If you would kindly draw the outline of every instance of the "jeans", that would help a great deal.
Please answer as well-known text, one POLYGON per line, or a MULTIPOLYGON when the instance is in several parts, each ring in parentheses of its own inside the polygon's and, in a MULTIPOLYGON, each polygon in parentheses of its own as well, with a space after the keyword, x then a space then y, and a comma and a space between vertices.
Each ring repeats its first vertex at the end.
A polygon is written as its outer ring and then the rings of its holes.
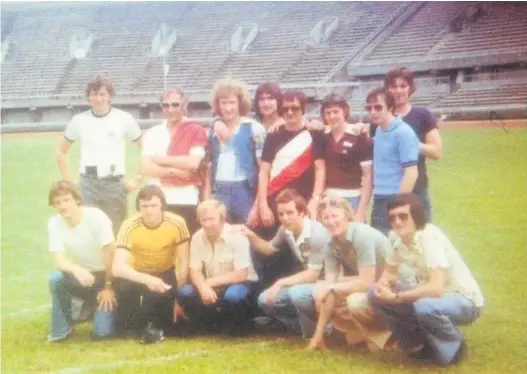
POLYGON ((360 196, 355 196, 357 197, 346 197, 345 199, 348 203, 350 207, 352 207, 353 210, 356 211, 359 205, 360 201, 360 196))
POLYGON ((254 310, 253 293, 253 288, 257 285, 253 282, 243 282, 245 283, 234 284, 215 289, 218 299, 216 303, 211 305, 205 305, 202 301, 199 293, 195 286, 191 284, 187 284, 181 287, 178 292, 178 299, 180 304, 189 320, 191 326, 198 330, 206 332, 216 331, 219 328, 225 328, 232 332, 236 331, 241 327, 245 327, 251 320, 251 315, 254 310))
MULTIPOLYGON (((406 349, 417 347, 426 343, 431 347, 435 359, 439 364, 446 365, 450 364, 455 357, 463 341, 463 337, 456 326, 473 323, 480 316, 480 308, 476 307, 472 301, 457 293, 448 293, 436 298, 428 297, 422 298, 412 303, 394 304, 386 303, 376 298, 373 286, 368 292, 368 299, 375 313, 379 319, 386 323, 392 332, 392 336, 399 341, 401 348, 406 349)), ((410 288, 397 285, 396 289, 402 290, 410 288)))
POLYGON ((174 267, 164 272, 148 274, 159 278, 172 287, 163 293, 154 292, 144 285, 123 279, 120 279, 117 283, 118 306, 119 316, 119 332, 124 333, 131 332, 140 333, 147 325, 150 321, 156 328, 163 329, 168 329, 172 327, 174 320, 173 310, 177 294, 177 282, 174 267))
POLYGON ((313 334, 316 326, 317 316, 315 303, 312 295, 316 284, 302 284, 281 289, 271 304, 267 304, 267 291, 265 291, 258 297, 258 305, 267 315, 277 319, 285 325, 291 331, 301 334, 304 339, 309 339, 313 334))
POLYGON ((394 196, 374 196, 373 200, 373 204, 371 216, 371 226, 382 232, 386 236, 390 230, 387 207, 389 202, 394 196))
POLYGON ((235 224, 245 224, 247 221, 249 213, 253 205, 255 198, 255 191, 250 186, 248 181, 232 182, 220 181, 216 181, 215 188, 215 197, 226 206, 228 215, 228 222, 235 224))
MULTIPOLYGON (((93 273, 95 280, 94 284, 90 287, 84 287, 70 274, 59 271, 56 271, 51 274, 49 281, 50 292, 52 301, 51 316, 51 331, 49 337, 49 341, 57 341, 66 338, 73 331, 74 323, 72 318, 71 301, 73 295, 87 302, 91 302, 95 303, 98 293, 104 288, 105 278, 104 272, 93 273)), ((92 337, 98 339, 106 338, 115 334, 115 330, 116 310, 106 311, 100 310, 96 310, 93 321, 92 337)))

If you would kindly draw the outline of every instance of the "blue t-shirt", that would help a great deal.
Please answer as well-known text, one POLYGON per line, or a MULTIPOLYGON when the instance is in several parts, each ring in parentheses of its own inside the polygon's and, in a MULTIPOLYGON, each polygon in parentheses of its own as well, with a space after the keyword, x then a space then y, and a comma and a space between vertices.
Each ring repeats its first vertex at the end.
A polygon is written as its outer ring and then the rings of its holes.
POLYGON ((374 195, 379 196, 391 196, 397 194, 404 174, 404 168, 418 164, 420 142, 412 128, 408 124, 404 122, 400 116, 396 116, 386 131, 379 127, 375 133, 374 142, 373 172, 374 176, 374 195))

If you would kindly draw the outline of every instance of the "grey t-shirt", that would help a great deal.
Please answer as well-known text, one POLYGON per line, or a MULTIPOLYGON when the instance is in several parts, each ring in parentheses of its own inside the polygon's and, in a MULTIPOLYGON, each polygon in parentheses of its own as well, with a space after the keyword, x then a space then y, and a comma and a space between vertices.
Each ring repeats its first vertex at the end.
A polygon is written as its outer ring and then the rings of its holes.
POLYGON ((322 270, 325 256, 326 258, 329 245, 331 240, 331 236, 324 226, 317 221, 308 218, 304 218, 304 226, 303 231, 299 237, 295 240, 293 233, 287 230, 281 225, 275 236, 270 242, 271 246, 277 249, 286 242, 298 260, 303 264, 305 268, 316 270, 322 270))
POLYGON ((365 267, 376 266, 376 279, 378 279, 382 273, 386 256, 392 253, 392 249, 389 239, 379 231, 368 225, 362 223, 354 222, 349 224, 346 236, 346 243, 342 244, 338 244, 334 239, 329 243, 328 248, 327 255, 325 259, 325 270, 326 274, 330 273, 341 272, 346 276, 355 276, 359 274, 359 269, 365 267))

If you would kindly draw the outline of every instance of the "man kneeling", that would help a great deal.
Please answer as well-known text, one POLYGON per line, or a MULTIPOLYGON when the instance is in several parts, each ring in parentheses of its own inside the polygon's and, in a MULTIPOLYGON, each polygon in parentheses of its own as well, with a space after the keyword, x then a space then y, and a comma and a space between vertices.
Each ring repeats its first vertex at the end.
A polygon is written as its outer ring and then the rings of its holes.
POLYGON ((192 283, 184 286, 179 290, 179 301, 190 321, 192 327, 203 332, 225 332, 231 335, 240 335, 246 332, 251 319, 251 313, 253 308, 252 291, 258 278, 252 264, 249 241, 241 234, 232 233, 231 226, 226 223, 227 212, 225 206, 216 200, 207 200, 200 203, 197 208, 197 216, 202 228, 193 235, 190 246, 190 276, 192 283))
POLYGON ((50 290, 52 298, 51 329, 48 341, 53 342, 62 341, 69 337, 74 327, 71 304, 72 296, 76 296, 89 303, 98 302, 98 308, 95 314, 92 337, 100 339, 108 337, 114 334, 114 330, 116 298, 112 286, 111 267, 115 250, 115 244, 112 229, 112 223, 105 213, 98 208, 81 206, 81 194, 77 187, 69 181, 60 181, 53 184, 49 193, 49 203, 60 213, 50 219, 48 226, 49 234, 49 251, 53 253, 57 270, 50 276, 50 290))
POLYGON ((381 232, 363 223, 352 222, 354 213, 346 200, 340 197, 330 197, 323 198, 319 204, 318 209, 321 220, 332 236, 330 248, 325 259, 325 281, 318 283, 314 291, 314 297, 319 316, 315 333, 309 344, 310 349, 325 348, 324 333, 326 326, 330 319, 335 328, 345 333, 348 344, 352 345, 364 341, 370 349, 375 351, 383 348, 391 335, 386 326, 378 322, 367 302, 366 291, 379 278, 382 271, 386 254, 391 252, 390 242, 381 232))
POLYGON ((113 272, 115 276, 121 278, 118 283, 119 316, 123 333, 127 334, 132 333, 144 343, 154 343, 164 339, 163 329, 170 329, 173 324, 173 309, 177 294, 177 283, 185 284, 188 276, 188 248, 189 232, 185 221, 181 216, 165 211, 166 203, 162 190, 156 185, 149 185, 142 188, 137 194, 136 207, 139 213, 124 222, 119 233, 113 272), (175 268, 175 263, 178 263, 178 277, 175 268))

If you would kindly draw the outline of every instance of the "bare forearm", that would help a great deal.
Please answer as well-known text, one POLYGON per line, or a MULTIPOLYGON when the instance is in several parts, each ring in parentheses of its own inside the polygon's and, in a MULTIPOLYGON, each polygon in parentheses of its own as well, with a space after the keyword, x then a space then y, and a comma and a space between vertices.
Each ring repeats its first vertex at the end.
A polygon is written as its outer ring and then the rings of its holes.
POLYGON ((64 180, 72 181, 72 177, 67 157, 67 154, 64 153, 60 151, 58 151, 56 155, 57 164, 60 172, 64 180))
POLYGON ((249 233, 248 238, 253 248, 254 248, 263 254, 267 255, 271 255, 275 253, 276 253, 276 249, 271 246, 269 242, 261 238, 257 235, 254 233, 249 233))
POLYGON ((282 286, 291 286, 299 284, 308 283, 314 283, 319 278, 320 274, 320 270, 313 270, 309 269, 293 275, 279 280, 275 283, 279 283, 282 286))
POLYGON ((258 194, 257 198, 260 205, 260 207, 265 206, 267 206, 267 194, 269 179, 269 175, 268 173, 261 170, 259 174, 258 190, 258 194))
POLYGON ((190 269, 189 274, 190 272, 190 279, 191 281, 198 290, 202 289, 202 288, 205 284, 205 279, 201 270, 194 269, 190 269))
POLYGON ((325 175, 326 173, 325 166, 322 162, 322 164, 315 165, 315 180, 313 190, 313 196, 319 196, 323 193, 325 182, 325 175))
POLYGON ((135 283, 144 284, 146 283, 146 279, 149 275, 136 270, 127 264, 119 264, 113 266, 113 275, 116 277, 128 280, 135 283))
POLYGON ((115 255, 115 246, 116 245, 112 244, 103 248, 102 255, 102 259, 105 269, 105 277, 106 281, 111 281, 113 277, 112 269, 114 257, 115 255))
POLYGON ((180 170, 196 171, 198 168, 201 161, 199 157, 195 156, 183 155, 185 156, 156 156, 156 163, 169 166, 173 168, 182 169, 180 170))
POLYGON ((64 258, 62 259, 57 259, 55 262, 56 269, 64 272, 72 274, 79 270, 84 270, 84 268, 64 258))
POLYGON ((334 290, 337 294, 345 296, 357 292, 365 292, 371 284, 359 277, 355 276, 345 282, 340 282, 335 285, 334 290))
POLYGON ((369 178, 363 178, 361 189, 360 196, 359 204, 357 210, 365 212, 367 209, 372 196, 373 186, 371 177, 367 177, 369 178))
POLYGON ((160 166, 152 162, 147 164, 142 164, 139 170, 141 174, 156 178, 170 177, 171 176, 182 177, 187 175, 187 171, 175 168, 170 167, 160 166))
POLYGON ((402 302, 414 302, 422 298, 429 297, 439 297, 443 294, 443 289, 435 286, 429 283, 417 287, 413 289, 405 291, 399 293, 399 300, 402 302))
POLYGON ((418 173, 417 170, 417 166, 411 166, 413 167, 408 167, 404 169, 403 179, 402 180, 399 189, 398 193, 401 194, 410 193, 413 191, 417 178, 418 173))

